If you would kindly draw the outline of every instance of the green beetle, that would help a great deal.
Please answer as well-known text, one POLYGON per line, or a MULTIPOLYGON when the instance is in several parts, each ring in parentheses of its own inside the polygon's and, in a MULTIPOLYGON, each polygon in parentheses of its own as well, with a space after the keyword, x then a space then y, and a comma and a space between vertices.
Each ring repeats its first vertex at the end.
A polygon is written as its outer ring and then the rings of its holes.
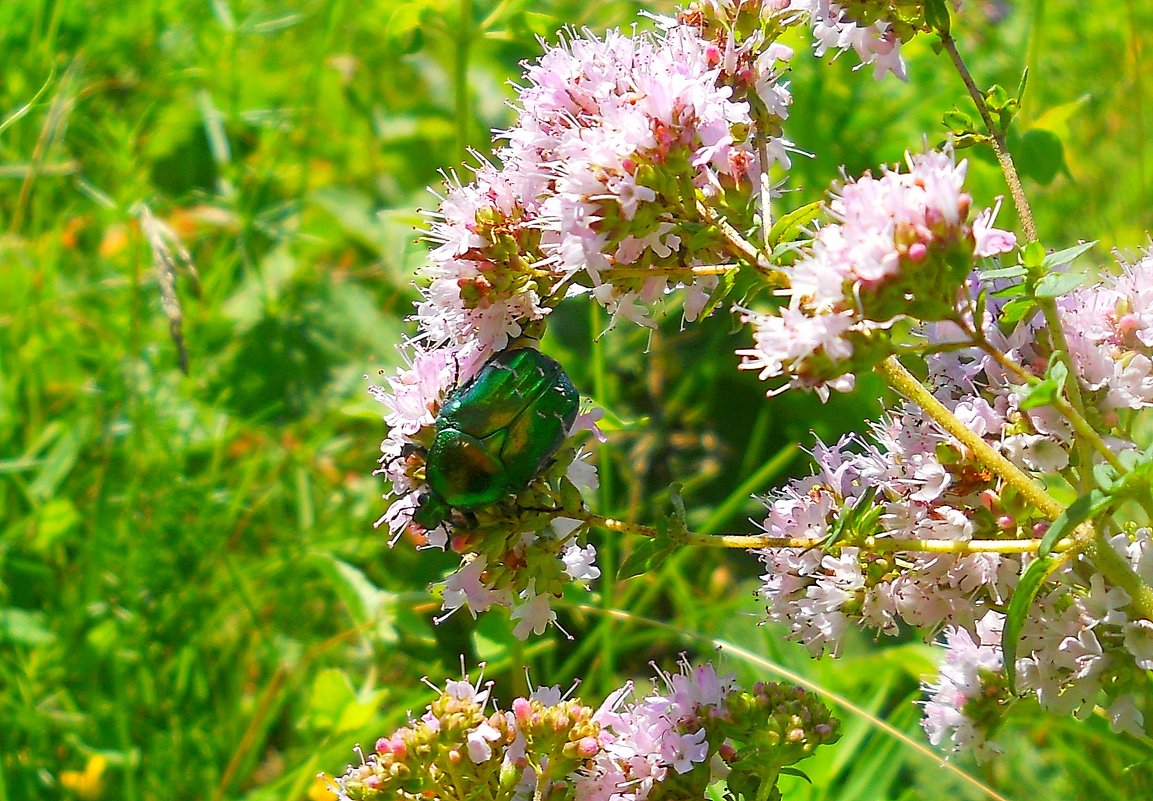
POLYGON ((521 491, 542 471, 563 442, 577 415, 579 394, 559 363, 535 349, 525 348, 502 351, 488 361, 470 382, 446 399, 437 418, 435 437, 426 454, 425 474, 429 490, 412 519, 426 528, 434 528, 449 517, 451 509, 475 510, 521 491))

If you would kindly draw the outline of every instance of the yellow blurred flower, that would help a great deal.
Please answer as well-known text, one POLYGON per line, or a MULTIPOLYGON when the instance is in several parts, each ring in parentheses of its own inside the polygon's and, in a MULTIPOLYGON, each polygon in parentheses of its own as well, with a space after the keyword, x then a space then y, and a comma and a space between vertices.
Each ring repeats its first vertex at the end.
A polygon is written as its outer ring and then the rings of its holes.
POLYGON ((59 779, 61 786, 83 799, 99 799, 103 793, 104 787, 104 776, 107 766, 107 759, 99 753, 90 757, 83 771, 67 770, 61 772, 59 779))
POLYGON ((337 793, 333 791, 331 782, 325 774, 319 774, 310 786, 307 795, 308 801, 335 801, 338 797, 337 793))

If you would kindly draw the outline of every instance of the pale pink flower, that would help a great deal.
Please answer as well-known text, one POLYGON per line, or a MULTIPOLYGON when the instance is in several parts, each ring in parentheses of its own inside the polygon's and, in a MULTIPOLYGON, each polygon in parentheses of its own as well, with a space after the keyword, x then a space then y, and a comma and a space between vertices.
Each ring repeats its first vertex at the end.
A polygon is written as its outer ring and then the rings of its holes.
POLYGON ((986 679, 1002 670, 1002 656, 998 645, 1003 615, 989 611, 979 624, 977 635, 964 628, 953 626, 946 628, 944 635, 944 650, 936 681, 924 687, 930 698, 925 703, 922 725, 932 744, 958 750, 965 748, 979 748, 985 745, 985 735, 966 714, 966 706, 984 693, 986 679))
POLYGON ((549 624, 556 622, 556 613, 551 609, 548 595, 538 594, 530 587, 523 595, 520 602, 514 602, 511 607, 511 618, 517 623, 514 627, 514 633, 518 638, 525 639, 530 632, 538 635, 542 634, 549 624))
POLYGON ((467 748, 470 758, 474 763, 479 764, 492 758, 493 752, 492 743, 501 740, 503 736, 500 731, 494 728, 487 722, 483 722, 467 734, 467 748))
POLYGON ((601 572, 595 563, 596 555, 596 548, 591 544, 583 547, 578 544, 572 544, 566 548, 561 558, 565 565, 565 573, 571 578, 576 581, 594 580, 600 576, 601 572))
POLYGON ((874 64, 874 77, 879 80, 889 72, 901 80, 906 80, 906 67, 900 53, 900 42, 890 29, 890 22, 880 21, 868 26, 862 26, 853 21, 839 5, 829 0, 792 0, 789 8, 808 14, 812 23, 814 39, 814 52, 819 58, 831 49, 843 52, 851 48, 855 51, 862 65, 874 64))

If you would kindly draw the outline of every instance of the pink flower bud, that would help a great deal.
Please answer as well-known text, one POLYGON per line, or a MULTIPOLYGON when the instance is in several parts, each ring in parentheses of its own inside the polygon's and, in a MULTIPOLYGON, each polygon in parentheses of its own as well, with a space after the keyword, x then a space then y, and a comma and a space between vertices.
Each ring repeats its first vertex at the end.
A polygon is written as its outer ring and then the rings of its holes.
POLYGON ((1129 313, 1124 315, 1117 320, 1117 330, 1119 334, 1126 336, 1142 328, 1143 324, 1139 316, 1129 313))
POLYGON ((972 202, 971 196, 967 193, 961 193, 961 194, 958 200, 958 211, 959 217, 963 220, 968 217, 972 202))
POLYGON ((991 489, 986 489, 979 494, 980 502, 984 508, 991 511, 1000 504, 1000 498, 997 492, 991 489))
POLYGON ((600 749, 600 745, 596 738, 592 737, 584 737, 578 743, 577 753, 582 757, 586 758, 590 758, 596 755, 600 749))
POLYGON ((459 534, 452 537, 450 546, 453 551, 457 553, 466 553, 471 550, 474 540, 469 534, 459 534))

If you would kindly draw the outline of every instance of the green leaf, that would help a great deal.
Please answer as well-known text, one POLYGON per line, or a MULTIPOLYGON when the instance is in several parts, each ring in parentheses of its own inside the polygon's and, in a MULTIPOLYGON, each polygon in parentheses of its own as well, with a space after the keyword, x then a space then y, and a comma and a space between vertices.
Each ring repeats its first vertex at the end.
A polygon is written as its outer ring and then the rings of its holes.
POLYGON ((927 0, 925 7, 925 18, 926 22, 931 29, 936 32, 943 35, 949 33, 950 29, 950 16, 948 3, 944 0, 927 0))
POLYGON ((712 315, 715 310, 723 303, 732 291, 735 284, 738 270, 731 270, 719 276, 718 284, 710 294, 708 299, 696 318, 702 320, 712 315))
POLYGON ((1092 473, 1095 485, 1100 488, 1108 491, 1112 491, 1117 487, 1119 476, 1115 468, 1110 464, 1102 462, 1093 466, 1092 473))
POLYGON ((782 767, 779 772, 782 775, 787 775, 802 779, 809 784, 813 784, 812 779, 803 771, 797 768, 791 767, 782 767))
POLYGON ((819 201, 814 201, 787 213, 775 222, 769 232, 768 241, 774 249, 783 243, 792 242, 803 237, 807 234, 806 226, 819 216, 823 204, 819 201))
POLYGON ((617 580, 625 580, 649 572, 654 564, 661 561, 673 551, 673 545, 667 538, 647 538, 634 549, 617 570, 617 580))
POLYGON ((975 306, 973 314, 973 319, 977 321, 981 321, 985 320, 988 301, 988 294, 985 289, 981 289, 978 293, 975 302, 975 306))
MULTIPOLYGON (((1034 298, 1027 296, 1027 289, 1024 282, 1015 283, 1009 284, 991 293, 993 297, 1000 298, 1018 298, 1027 300, 1032 303, 1034 298)), ((1002 317, 1004 316, 1002 311, 1002 317)))
POLYGON ((1016 92, 1016 98, 1019 104, 1023 101, 1028 82, 1029 74, 1029 69, 1027 66, 1023 71, 1016 92))
POLYGON ((991 136, 977 133, 963 133, 954 135, 953 143, 954 149, 958 151, 988 144, 993 141, 991 136))
POLYGON ((865 537, 875 535, 878 529, 877 523, 884 510, 883 506, 875 503, 876 487, 868 487, 851 506, 846 505, 836 518, 830 531, 822 545, 822 549, 827 552, 842 541, 857 542, 865 537))
POLYGON ((1085 283, 1087 277, 1083 274, 1059 272, 1046 275, 1038 281, 1034 290, 1034 296, 1040 298, 1056 298, 1064 295, 1078 288, 1085 283))
POLYGON ((1036 302, 1031 298, 1022 297, 1013 300, 1006 304, 1002 309, 999 321, 1000 325, 1011 328, 1036 312, 1037 308, 1036 302))
POLYGON ((1042 267, 1045 259, 1048 255, 1044 246, 1038 240, 1027 244, 1022 252, 1022 262, 1026 267, 1032 271, 1042 267))
POLYGON ((1049 130, 1033 128, 1014 138, 1010 146, 1014 161, 1022 175, 1032 178, 1042 185, 1049 185, 1061 171, 1068 172, 1065 160, 1063 143, 1057 135, 1049 130))
POLYGON ((1022 576, 1010 602, 1002 636, 1002 645, 1004 669, 1010 693, 1016 694, 1016 677, 1015 666, 1017 646, 1021 631, 1034 601, 1046 578, 1064 562, 1050 555, 1033 561, 1022 576))
POLYGON ((990 111, 997 113, 1003 110, 1013 99, 1003 87, 998 84, 993 84, 985 93, 985 101, 990 111))
POLYGON ((994 280, 1024 277, 1028 272, 1024 266, 1020 264, 979 271, 982 280, 990 281, 994 280))
POLYGON ((356 702, 356 693, 346 673, 338 668, 328 668, 319 672, 314 679, 308 704, 303 716, 303 723, 310 728, 323 731, 330 731, 336 729, 345 709, 356 702))
POLYGON ((30 495, 40 501, 46 501, 55 495, 76 464, 80 453, 81 441, 76 431, 61 428, 57 432, 59 436, 51 448, 44 456, 37 474, 30 484, 28 490, 30 495))
POLYGON ((427 4, 423 2, 409 2, 399 4, 384 28, 386 35, 399 50, 403 54, 412 54, 422 49, 424 44, 423 25, 423 17, 427 4))
POLYGON ((317 552, 312 555, 312 562, 331 583, 338 596, 348 610, 353 621, 358 626, 375 625, 375 634, 386 642, 395 642, 397 638, 394 622, 398 601, 397 596, 378 587, 359 569, 326 552, 317 552))
POLYGON ((1019 405, 1020 409, 1024 410, 1046 406, 1052 406, 1063 391, 1068 375, 1068 370, 1060 356, 1060 352, 1055 352, 1051 357, 1046 372, 1045 379, 1029 388, 1019 405))
POLYGON ((54 498, 46 503, 36 514, 37 529, 33 543, 36 550, 42 553, 49 551, 57 544, 64 541, 67 535, 74 529, 81 519, 80 513, 74 503, 69 498, 54 498))
POLYGON ((1041 266, 1048 270, 1053 270, 1057 268, 1071 263, 1078 257, 1090 249, 1097 244, 1097 239, 1093 241, 1081 244, 1048 254, 1043 261, 1041 266))
POLYGON ((1109 492, 1099 489, 1095 489, 1077 498, 1054 520, 1042 539, 1038 549, 1038 555, 1042 557, 1048 556, 1056 542, 1087 519, 1095 518, 1109 508, 1114 501, 1114 496, 1109 492))
POLYGON ((1118 455, 1118 458, 1125 467, 1132 471, 1149 469, 1152 463, 1149 461, 1151 454, 1136 449, 1122 450, 1118 455))
POLYGON ((976 124, 972 117, 967 113, 955 108, 946 112, 943 116, 942 121, 945 127, 952 133, 956 135, 969 134, 974 133, 976 129, 976 124))
POLYGON ((56 640, 56 634, 45 625, 46 616, 42 612, 13 607, 0 609, 0 644, 13 644, 32 647, 46 645, 56 640))
POLYGON ((1119 459, 1128 471, 1115 480, 1112 484, 1114 498, 1119 501, 1125 499, 1134 499, 1140 501, 1149 497, 1151 480, 1153 480, 1153 462, 1146 456, 1134 450, 1119 453, 1119 459))

